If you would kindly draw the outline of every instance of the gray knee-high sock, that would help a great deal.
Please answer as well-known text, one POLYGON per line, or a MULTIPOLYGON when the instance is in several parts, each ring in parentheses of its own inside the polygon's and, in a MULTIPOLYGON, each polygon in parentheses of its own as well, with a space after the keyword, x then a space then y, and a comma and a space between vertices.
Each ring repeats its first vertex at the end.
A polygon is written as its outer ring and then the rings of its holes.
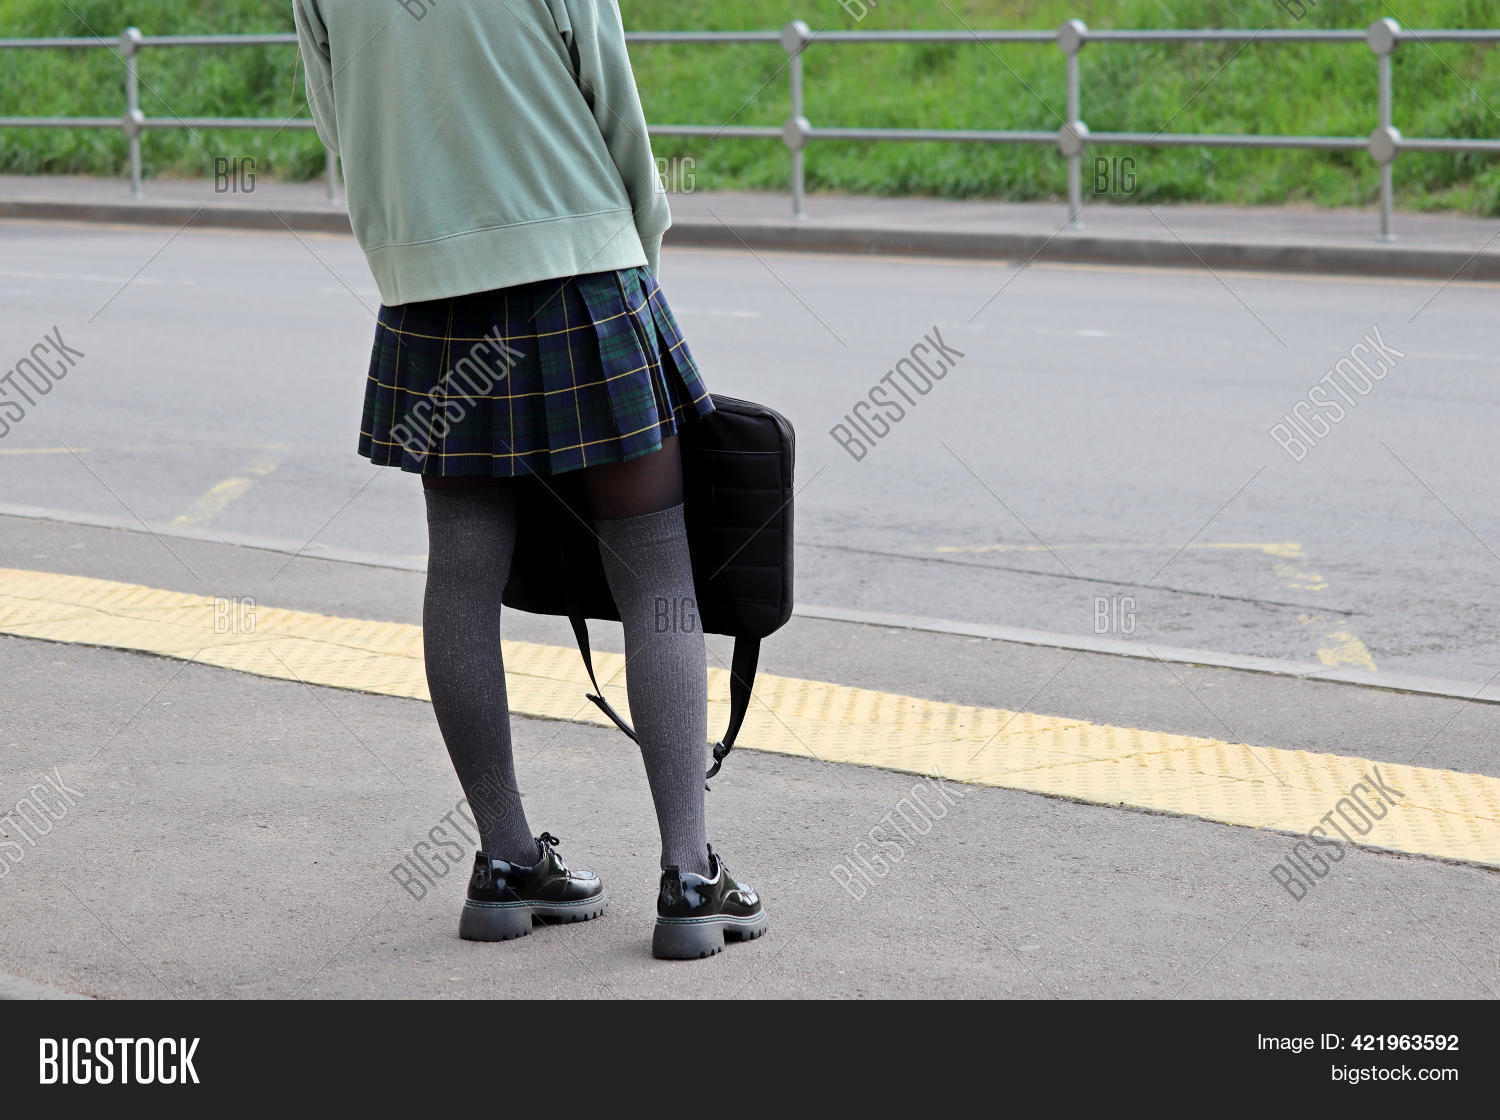
POLYGON ((707 741, 707 660, 705 639, 699 622, 682 505, 642 516, 595 522, 606 576, 622 620, 625 641, 627 693, 632 721, 638 736, 661 833, 661 864, 705 876, 709 874, 704 803, 704 778, 707 741))
POLYGON ((541 855, 523 811, 513 765, 509 713, 500 641, 501 594, 508 577, 516 534, 514 495, 502 488, 466 486, 425 490, 429 533, 429 560, 423 616, 425 666, 434 709, 449 754, 479 828, 482 850, 494 858, 525 865, 532 865, 541 855))

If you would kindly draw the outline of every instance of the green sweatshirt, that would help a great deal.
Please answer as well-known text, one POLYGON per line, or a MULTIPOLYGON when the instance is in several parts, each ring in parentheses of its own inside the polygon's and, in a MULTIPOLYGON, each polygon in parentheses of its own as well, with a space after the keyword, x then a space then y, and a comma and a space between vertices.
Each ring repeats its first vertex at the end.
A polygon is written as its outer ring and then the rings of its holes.
POLYGON ((351 223, 387 306, 428 300, 555 278, 642 266, 657 270, 661 238, 671 222, 627 53, 617 0, 293 0, 311 110, 320 137, 342 157, 351 223))

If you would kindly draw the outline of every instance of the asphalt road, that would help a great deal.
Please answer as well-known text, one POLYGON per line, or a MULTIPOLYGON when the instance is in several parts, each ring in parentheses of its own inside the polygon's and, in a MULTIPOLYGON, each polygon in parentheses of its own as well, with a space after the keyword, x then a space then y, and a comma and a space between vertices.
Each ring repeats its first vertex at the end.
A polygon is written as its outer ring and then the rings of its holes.
MULTIPOLYGON (((799 600, 811 603, 1134 639, 1484 682, 1500 669, 1494 594, 1500 524, 1497 397, 1491 285, 1164 270, 683 250, 668 252, 662 276, 712 390, 766 401, 784 411, 800 431, 799 600), (960 358, 858 462, 829 432, 904 357, 935 331, 960 358), (1366 335, 1388 346, 1384 377, 1343 390, 1345 415, 1296 462, 1269 432, 1366 335)), ((113 518, 412 559, 426 550, 414 480, 372 468, 353 454, 376 291, 350 238, 0 223, 0 363, 7 371, 52 331, 85 356, 0 439, 2 503, 113 518)), ((1315 398, 1301 413, 1333 413, 1315 398)))

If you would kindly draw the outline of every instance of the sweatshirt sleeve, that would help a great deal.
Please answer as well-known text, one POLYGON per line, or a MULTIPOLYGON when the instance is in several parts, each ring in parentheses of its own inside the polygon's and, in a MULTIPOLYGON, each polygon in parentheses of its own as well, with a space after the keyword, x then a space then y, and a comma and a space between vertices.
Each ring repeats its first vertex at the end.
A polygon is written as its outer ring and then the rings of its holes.
POLYGON ((626 188, 632 205, 636 228, 653 274, 658 272, 662 236, 671 224, 669 208, 649 139, 645 118, 627 51, 622 20, 616 0, 548 0, 576 68, 579 84, 626 188))
POLYGON ((333 85, 333 74, 327 30, 317 6, 317 0, 293 0, 294 15, 301 55, 305 71, 306 92, 316 129, 325 146, 335 153, 339 152, 333 85))

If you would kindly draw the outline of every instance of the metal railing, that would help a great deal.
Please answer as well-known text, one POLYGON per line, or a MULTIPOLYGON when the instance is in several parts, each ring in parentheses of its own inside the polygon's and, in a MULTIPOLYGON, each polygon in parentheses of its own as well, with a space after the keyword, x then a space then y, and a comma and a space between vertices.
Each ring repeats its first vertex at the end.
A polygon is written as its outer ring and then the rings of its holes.
MULTIPOLYGON (((140 108, 139 54, 146 48, 225 47, 298 44, 296 34, 170 36, 145 36, 138 28, 128 27, 113 41, 98 36, 40 39, 0 38, 0 49, 117 49, 125 71, 125 112, 123 117, 0 117, 0 127, 121 128, 129 148, 131 194, 134 199, 143 198, 142 181, 141 135, 148 129, 197 128, 258 130, 315 129, 312 118, 294 117, 283 120, 251 118, 220 118, 148 117, 140 108)), ((325 173, 328 203, 337 203, 339 177, 337 156, 331 151, 325 151, 325 173)))
MULTIPOLYGON (((630 43, 659 44, 777 43, 787 55, 791 113, 783 126, 648 125, 652 135, 676 137, 780 139, 791 159, 790 192, 794 218, 805 218, 805 152, 814 140, 936 142, 1054 145, 1067 162, 1069 228, 1082 228, 1082 160, 1090 145, 1307 149, 1367 152, 1380 170, 1380 238, 1394 240, 1392 164, 1402 151, 1500 152, 1500 139, 1405 138, 1392 120, 1392 54, 1404 42, 1500 42, 1500 30, 1411 30, 1386 17, 1361 30, 1321 29, 1091 30, 1079 19, 1066 20, 1056 31, 812 31, 804 21, 794 20, 778 31, 706 32, 633 32, 626 35, 630 43), (1086 45, 1097 42, 1362 43, 1376 56, 1378 86, 1375 128, 1366 136, 1340 136, 1090 131, 1081 115, 1080 55, 1086 45), (814 126, 805 115, 803 56, 813 43, 1008 43, 1053 44, 1065 55, 1065 119, 1057 130, 880 129, 814 126)), ((125 68, 125 112, 123 117, 0 117, 0 127, 121 128, 129 144, 132 197, 142 198, 141 136, 149 128, 313 129, 310 117, 288 119, 148 117, 140 108, 139 54, 149 48, 296 45, 294 34, 174 36, 146 36, 132 26, 113 41, 97 37, 38 39, 0 39, 0 50, 39 48, 118 48, 125 68)), ((329 151, 326 166, 329 202, 337 202, 338 158, 329 151)))

